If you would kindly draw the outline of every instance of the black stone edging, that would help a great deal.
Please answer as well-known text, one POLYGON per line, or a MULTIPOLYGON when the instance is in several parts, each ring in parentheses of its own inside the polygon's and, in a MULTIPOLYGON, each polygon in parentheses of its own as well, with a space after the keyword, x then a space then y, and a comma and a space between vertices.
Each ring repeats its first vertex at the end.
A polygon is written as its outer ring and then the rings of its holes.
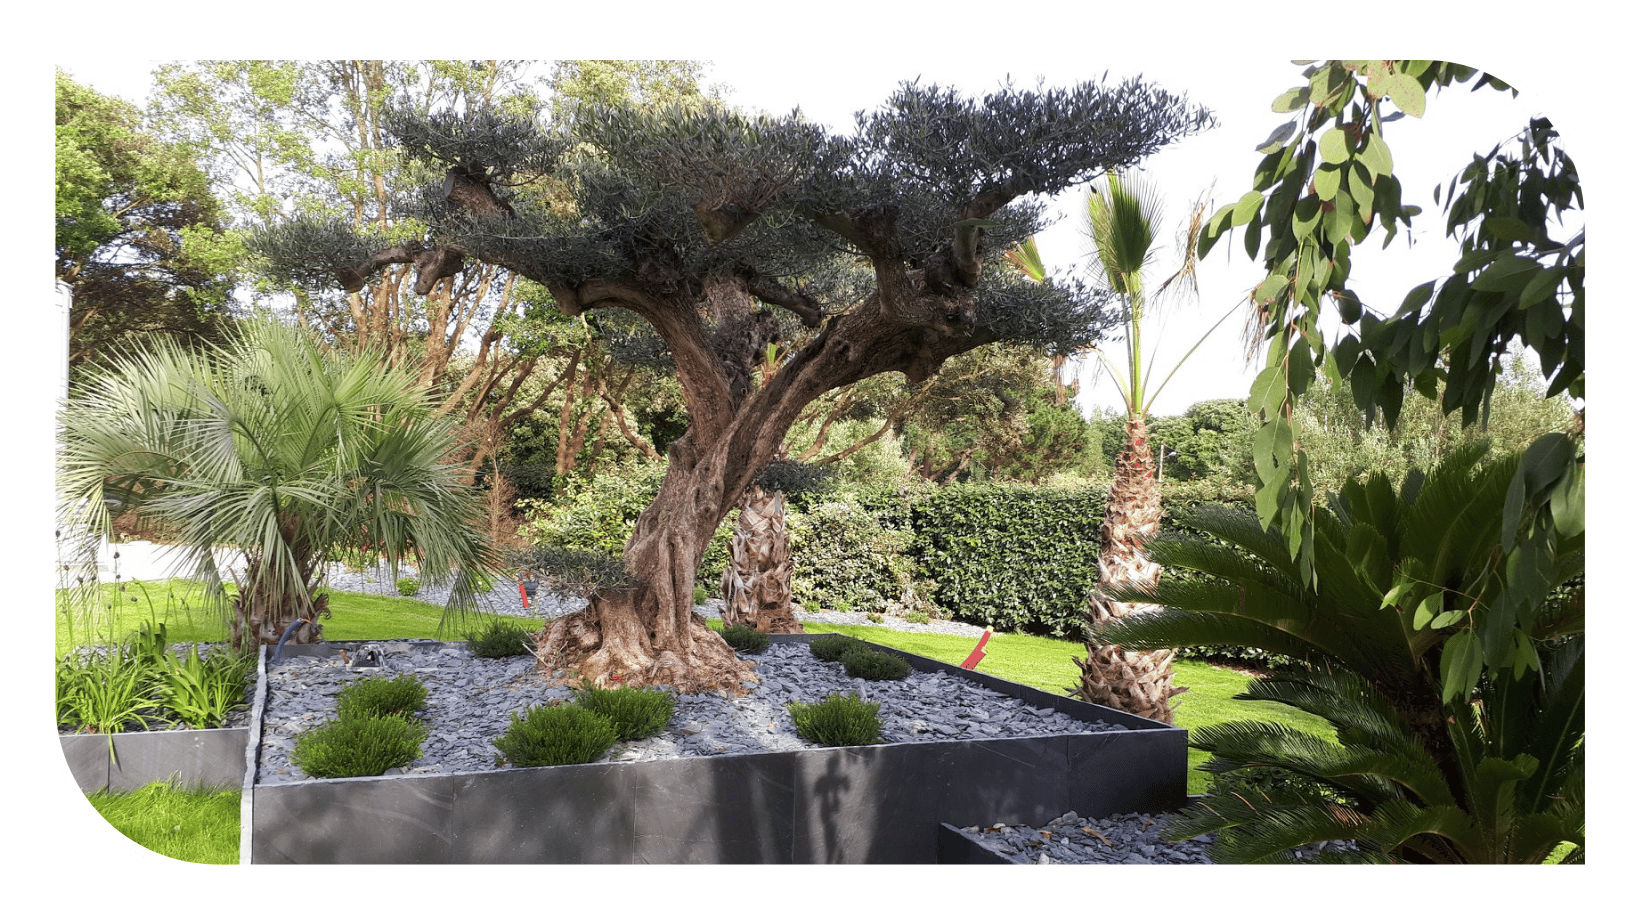
MULTIPOLYGON (((1054 817, 1072 809, 1091 818, 1132 811, 1172 811, 1185 804, 1186 731, 872 643, 865 643, 904 658, 919 670, 953 673, 1036 706, 1127 729, 1023 738, 903 743, 636 762, 255 784, 253 762, 246 776, 250 808, 242 857, 250 862, 439 863, 932 863, 939 860, 947 819, 1054 817)), ((805 644, 822 635, 774 635, 778 643, 805 644)), ((287 645, 286 655, 306 652, 287 645)))

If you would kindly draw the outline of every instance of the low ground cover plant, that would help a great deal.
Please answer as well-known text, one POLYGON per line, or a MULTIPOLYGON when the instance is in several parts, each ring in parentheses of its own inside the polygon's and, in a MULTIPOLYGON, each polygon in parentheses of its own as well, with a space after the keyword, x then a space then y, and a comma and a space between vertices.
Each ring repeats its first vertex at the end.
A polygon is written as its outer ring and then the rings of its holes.
POLYGON ((343 688, 336 696, 338 717, 342 719, 395 716, 408 718, 425 706, 428 692, 421 680, 413 674, 402 674, 393 678, 371 677, 356 681, 343 688))
POLYGON ((615 723, 603 715, 573 704, 551 704, 529 708, 522 717, 514 712, 506 733, 492 742, 501 755, 498 765, 504 762, 515 767, 532 767, 590 763, 601 759, 619 738, 615 723))
POLYGON ((675 709, 675 701, 672 695, 663 690, 626 688, 604 689, 583 686, 574 695, 575 705, 604 717, 611 722, 619 740, 639 740, 661 732, 670 721, 675 709))
POLYGON ((853 677, 869 680, 898 680, 907 677, 911 671, 910 664, 904 659, 890 653, 862 646, 854 649, 845 651, 840 660, 846 672, 853 677))
POLYGON ((854 691, 845 696, 834 692, 821 701, 814 703, 792 702, 787 707, 799 734, 806 739, 825 746, 860 746, 878 743, 881 739, 881 721, 878 715, 880 704, 862 701, 854 691))
POLYGON ((298 736, 291 754, 292 761, 308 775, 315 778, 336 778, 380 775, 393 768, 403 766, 419 758, 426 733, 421 721, 396 715, 359 715, 327 722, 298 736))
POLYGON ((856 650, 869 650, 867 645, 855 639, 844 636, 836 635, 813 639, 810 643, 811 654, 822 660, 834 662, 840 662, 848 652, 856 650))
POLYGON ((734 625, 725 627, 719 632, 727 643, 738 652, 752 654, 760 653, 768 648, 771 642, 769 635, 758 631, 748 626, 734 625))
POLYGON ((496 617, 477 630, 467 633, 466 638, 470 650, 476 657, 493 658, 509 657, 534 653, 534 636, 529 629, 513 620, 496 617))
POLYGON ((406 577, 397 580, 396 585, 399 595, 409 597, 414 596, 419 592, 420 586, 420 581, 416 579, 406 577))

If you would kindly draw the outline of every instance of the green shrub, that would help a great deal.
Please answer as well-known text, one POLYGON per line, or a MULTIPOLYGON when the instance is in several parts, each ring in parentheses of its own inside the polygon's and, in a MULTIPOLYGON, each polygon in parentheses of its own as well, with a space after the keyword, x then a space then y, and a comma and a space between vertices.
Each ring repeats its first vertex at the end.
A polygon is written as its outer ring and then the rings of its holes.
POLYGON ((405 765, 419 758, 426 733, 420 722, 399 715, 359 716, 331 721, 298 735, 291 755, 292 761, 310 777, 323 778, 377 776, 392 768, 405 765))
MULTIPOLYGON (((641 462, 601 471, 589 480, 575 476, 552 502, 533 500, 522 503, 526 515, 518 536, 531 546, 554 546, 578 551, 597 552, 619 559, 640 515, 658 493, 665 471, 665 462, 641 462)), ((729 563, 728 542, 737 513, 731 510, 710 541, 698 573, 714 580, 729 563)))
POLYGON ((810 651, 816 657, 825 661, 840 662, 849 651, 868 648, 865 644, 856 639, 847 636, 837 635, 829 635, 810 640, 810 651))
POLYGON ((704 605, 708 598, 708 593, 705 587, 698 585, 694 588, 693 599, 693 605, 698 606, 704 605))
POLYGON ((469 649, 474 656, 488 658, 501 658, 534 653, 534 638, 531 630, 508 618, 496 617, 474 632, 469 633, 466 637, 469 649))
POLYGON ((492 742, 507 762, 516 767, 528 767, 588 763, 600 760, 619 738, 614 725, 608 718, 575 705, 546 705, 529 708, 522 718, 515 712, 506 733, 492 742))
POLYGON ((116 648, 108 652, 92 654, 82 659, 71 654, 59 663, 57 669, 57 716, 59 725, 83 731, 95 731, 111 734, 138 727, 147 730, 160 704, 154 697, 153 668, 131 656, 126 649, 116 648))
POLYGON ((913 538, 908 529, 887 529, 880 518, 851 494, 819 502, 805 510, 789 510, 786 518, 793 565, 792 594, 818 609, 855 610, 883 610, 901 600, 915 583, 915 563, 908 553, 913 538))
POLYGON ((853 692, 846 697, 834 692, 821 701, 810 704, 796 702, 788 704, 787 708, 800 735, 806 739, 825 746, 858 746, 878 743, 881 739, 881 721, 878 715, 880 704, 864 702, 853 692))
POLYGON ((619 740, 639 740, 659 733, 670 721, 675 708, 675 702, 672 696, 664 690, 623 688, 605 689, 582 687, 574 694, 575 705, 604 717, 611 722, 619 740))
POLYGON ((408 717, 425 706, 428 693, 426 688, 414 674, 403 674, 391 679, 373 677, 360 680, 345 686, 337 695, 337 712, 341 719, 393 716, 408 717))
POLYGON ((912 669, 906 660, 890 653, 870 648, 862 648, 844 652, 841 662, 846 672, 853 677, 869 680, 899 680, 909 675, 912 669))
POLYGON ((247 681, 255 662, 251 653, 237 654, 218 648, 202 658, 196 645, 185 659, 167 655, 156 672, 155 690, 161 706, 189 727, 196 729, 222 727, 232 709, 246 701, 247 681))
POLYGON ((770 636, 747 626, 739 625, 730 625, 719 631, 727 643, 737 652, 753 654, 760 653, 766 650, 770 644, 770 636))
POLYGON ((420 584, 419 580, 414 578, 404 577, 397 580, 396 585, 399 595, 408 597, 414 596, 419 592, 420 584))

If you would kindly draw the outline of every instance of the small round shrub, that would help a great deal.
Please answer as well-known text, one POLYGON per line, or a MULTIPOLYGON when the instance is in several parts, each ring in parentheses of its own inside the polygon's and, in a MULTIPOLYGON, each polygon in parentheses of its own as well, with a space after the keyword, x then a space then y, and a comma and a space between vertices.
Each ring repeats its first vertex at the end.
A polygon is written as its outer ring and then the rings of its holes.
POLYGON ((909 675, 912 669, 906 660, 890 653, 868 648, 846 651, 840 660, 844 668, 850 676, 868 680, 899 680, 909 675))
POLYGON ((623 688, 605 689, 582 687, 575 694, 575 705, 607 718, 613 724, 618 740, 638 740, 652 736, 665 728, 670 721, 675 708, 675 702, 672 696, 664 690, 623 688))
POLYGON ((533 633, 527 628, 510 619, 496 617, 475 632, 466 635, 469 649, 474 656, 488 658, 501 658, 534 653, 535 645, 533 633))
POLYGON ((513 767, 530 767, 588 763, 600 760, 618 739, 614 724, 606 717, 575 705, 544 705, 529 708, 522 718, 515 712, 505 734, 493 740, 494 745, 513 767))
POLYGON ((693 594, 693 606, 699 606, 704 605, 708 598, 708 593, 705 587, 696 584, 693 594))
POLYGON ((403 674, 391 679, 376 677, 362 679, 346 686, 337 695, 337 712, 340 719, 394 716, 408 717, 425 706, 428 694, 427 689, 414 674, 403 674))
POLYGON ((727 643, 737 652, 753 654, 765 651, 769 646, 771 642, 769 635, 758 631, 748 626, 740 625, 731 625, 724 628, 720 633, 727 643))
POLYGON ((390 769, 408 764, 422 756, 421 744, 426 734, 420 722, 397 715, 382 716, 357 716, 328 722, 297 736, 291 755, 292 761, 310 777, 323 778, 378 776, 390 769))
POLYGON ((874 744, 880 741, 881 721, 878 715, 880 704, 864 702, 853 692, 846 697, 834 692, 821 701, 810 704, 798 702, 789 703, 787 707, 799 734, 806 739, 825 746, 857 746, 874 744))
POLYGON ((420 584, 419 580, 407 577, 398 579, 396 585, 399 594, 407 597, 414 596, 419 592, 420 584))
POLYGON ((847 636, 834 635, 813 639, 810 643, 811 654, 822 660, 836 662, 841 661, 846 652, 857 649, 863 649, 867 647, 859 641, 847 636))

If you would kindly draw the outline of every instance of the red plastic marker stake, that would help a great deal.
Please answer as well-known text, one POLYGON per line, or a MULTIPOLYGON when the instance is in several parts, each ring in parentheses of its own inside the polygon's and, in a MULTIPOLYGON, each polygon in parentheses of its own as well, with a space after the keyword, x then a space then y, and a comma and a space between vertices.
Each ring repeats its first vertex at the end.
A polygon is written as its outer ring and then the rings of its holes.
POLYGON ((986 654, 983 647, 992 635, 991 627, 987 628, 971 653, 960 665, 963 669, 974 669, 980 661, 986 654))
POLYGON ((530 608, 530 600, 528 595, 526 592, 524 583, 520 581, 518 588, 523 606, 526 610, 530 608))

